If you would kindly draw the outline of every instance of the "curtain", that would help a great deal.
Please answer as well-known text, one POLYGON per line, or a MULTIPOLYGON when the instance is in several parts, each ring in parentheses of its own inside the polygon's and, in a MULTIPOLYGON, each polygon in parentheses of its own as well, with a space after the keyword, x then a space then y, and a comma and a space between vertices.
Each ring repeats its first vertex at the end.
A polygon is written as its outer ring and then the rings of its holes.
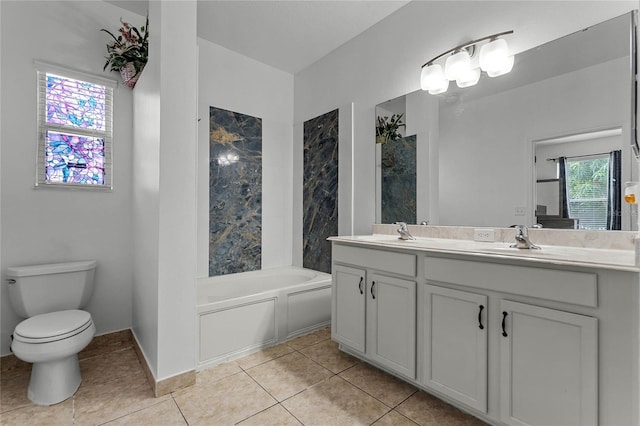
POLYGON ((609 186, 608 194, 607 213, 607 230, 621 230, 621 150, 610 152, 609 161, 608 186, 609 186))
POLYGON ((567 188, 566 167, 566 157, 558 157, 559 173, 559 182, 560 200, 559 213, 561 218, 569 218, 569 201, 567 188))

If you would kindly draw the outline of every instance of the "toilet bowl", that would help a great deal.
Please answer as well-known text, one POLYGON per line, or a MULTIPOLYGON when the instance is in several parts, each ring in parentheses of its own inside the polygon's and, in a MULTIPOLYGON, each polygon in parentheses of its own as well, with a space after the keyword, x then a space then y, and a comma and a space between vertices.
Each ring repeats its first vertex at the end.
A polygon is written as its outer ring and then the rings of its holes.
POLYGON ((80 385, 81 377, 77 354, 90 343, 96 331, 91 315, 82 309, 89 302, 94 286, 94 275, 97 263, 95 260, 87 260, 53 264, 43 264, 9 267, 6 274, 11 305, 18 316, 26 318, 15 327, 11 348, 17 358, 27 362, 33 363, 28 391, 28 396, 31 401, 40 405, 49 405, 58 403, 72 396, 80 385))
POLYGON ((17 358, 33 364, 28 391, 28 396, 31 401, 40 405, 51 405, 61 402, 73 395, 80 385, 81 377, 77 354, 91 342, 96 330, 91 316, 88 312, 80 310, 64 310, 32 316, 18 324, 15 329, 11 348, 17 358))

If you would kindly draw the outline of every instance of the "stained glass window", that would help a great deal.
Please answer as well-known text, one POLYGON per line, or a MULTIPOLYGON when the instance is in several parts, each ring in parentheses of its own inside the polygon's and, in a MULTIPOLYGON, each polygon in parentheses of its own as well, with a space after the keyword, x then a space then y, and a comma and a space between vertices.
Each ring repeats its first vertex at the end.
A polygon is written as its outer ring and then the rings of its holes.
POLYGON ((53 75, 47 73, 46 77, 47 83, 46 95, 47 123, 58 124, 89 129, 105 130, 105 99, 106 87, 86 82, 53 75))
POLYGON ((46 142, 46 178, 48 182, 89 184, 104 185, 104 139, 100 138, 68 134, 51 131, 47 131, 46 142))
POLYGON ((38 186, 111 187, 111 127, 113 88, 110 84, 66 76, 62 73, 43 70, 38 72, 39 80, 39 130, 40 136, 37 181, 38 186))

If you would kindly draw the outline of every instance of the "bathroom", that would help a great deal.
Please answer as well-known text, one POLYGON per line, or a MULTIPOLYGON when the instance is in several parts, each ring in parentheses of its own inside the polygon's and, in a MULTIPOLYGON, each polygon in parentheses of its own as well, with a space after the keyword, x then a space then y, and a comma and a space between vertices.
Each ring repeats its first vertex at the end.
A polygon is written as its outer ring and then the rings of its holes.
MULTIPOLYGON (((639 2, 411 2, 354 39, 307 68, 290 74, 200 38, 197 20, 198 5, 191 3, 152 2, 149 7, 152 34, 172 34, 151 47, 154 56, 134 92, 120 85, 115 95, 113 192, 33 190, 35 145, 27 141, 36 140, 33 60, 70 65, 82 71, 111 78, 120 78, 102 71, 105 37, 98 29, 114 27, 121 16, 140 23, 145 17, 105 2, 0 2, 1 50, 1 225, 0 270, 19 264, 96 258, 99 263, 93 297, 86 309, 92 313, 99 336, 131 328, 157 382, 193 372, 196 364, 196 279, 208 275, 208 158, 197 153, 207 152, 208 110, 212 106, 263 118, 263 177, 262 268, 302 264, 302 126, 305 121, 339 108, 341 114, 340 157, 339 234, 370 234, 375 218, 374 126, 375 105, 419 88, 419 70, 424 61, 469 38, 513 28, 514 36, 509 40, 516 53, 637 8, 639 2), (12 38, 23 33, 19 50, 12 38), (394 61, 381 60, 390 51, 394 61)), ((13 313, 3 283, 0 355, 9 355, 10 335, 19 320, 13 313)))

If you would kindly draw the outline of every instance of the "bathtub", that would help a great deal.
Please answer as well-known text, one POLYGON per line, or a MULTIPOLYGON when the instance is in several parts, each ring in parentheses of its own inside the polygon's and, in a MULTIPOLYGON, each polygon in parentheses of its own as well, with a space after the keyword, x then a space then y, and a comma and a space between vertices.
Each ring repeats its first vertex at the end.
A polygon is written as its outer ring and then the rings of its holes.
POLYGON ((313 270, 294 267, 293 266, 198 279, 197 288, 197 310, 198 370, 234 359, 293 338, 297 336, 329 325, 331 317, 331 275, 313 270))

